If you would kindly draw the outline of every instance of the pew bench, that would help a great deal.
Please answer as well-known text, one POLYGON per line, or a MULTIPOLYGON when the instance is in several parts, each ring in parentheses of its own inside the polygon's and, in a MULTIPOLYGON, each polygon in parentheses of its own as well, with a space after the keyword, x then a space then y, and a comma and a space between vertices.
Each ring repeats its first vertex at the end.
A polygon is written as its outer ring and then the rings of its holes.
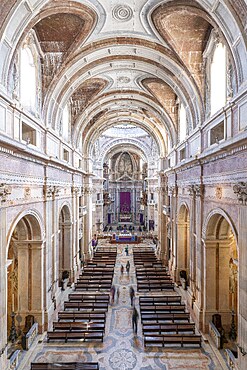
POLYGON ((94 302, 108 302, 109 304, 109 295, 107 294, 97 294, 93 295, 76 293, 70 293, 68 296, 69 301, 94 302))
POLYGON ((82 342, 91 341, 99 341, 103 342, 104 333, 103 331, 99 331, 95 332, 94 331, 90 332, 76 331, 69 332, 65 331, 48 331, 47 334, 47 340, 48 344, 51 340, 61 340, 65 342, 66 344, 69 340, 76 341, 84 341, 82 342))
POLYGON ((77 362, 79 363, 73 362, 62 362, 58 362, 54 363, 31 363, 31 370, 99 370, 99 364, 96 362, 77 362))
POLYGON ((78 311, 83 310, 89 310, 89 309, 93 311, 96 310, 105 312, 108 311, 108 302, 83 302, 65 301, 64 304, 64 310, 70 309, 68 310, 73 310, 77 309, 78 311))
POLYGON ((190 320, 190 315, 188 312, 178 313, 152 313, 152 314, 144 312, 144 314, 141 310, 141 320, 142 324, 157 323, 161 324, 164 323, 174 323, 189 322, 190 320))
POLYGON ((167 335, 158 334, 154 335, 144 335, 144 347, 149 346, 163 346, 161 347, 178 345, 182 347, 187 346, 192 347, 190 346, 197 345, 201 348, 201 337, 202 336, 193 334, 189 335, 173 334, 167 335))
POLYGON ((164 334, 172 332, 178 334, 182 332, 189 332, 195 334, 195 324, 193 323, 172 323, 168 324, 143 324, 143 335, 147 335, 164 334))
POLYGON ((147 283, 139 283, 139 285, 137 281, 137 290, 140 291, 144 291, 161 290, 159 291, 166 290, 174 290, 174 283, 168 284, 162 283, 164 284, 147 283))
POLYGON ((105 330, 105 323, 89 322, 85 323, 81 322, 62 322, 58 321, 60 322, 53 322, 53 331, 77 331, 77 332, 81 331, 85 332, 98 331, 104 332, 105 330))
POLYGON ((161 296, 143 297, 139 297, 139 301, 140 305, 145 304, 143 305, 156 304, 177 304, 181 304, 181 296, 174 296, 170 295, 168 296, 161 296))
POLYGON ((60 311, 62 312, 58 312, 58 321, 65 321, 63 320, 75 322, 78 321, 83 322, 92 322, 105 323, 106 319, 106 314, 102 312, 95 312, 97 311, 91 312, 93 311, 85 312, 68 312, 60 311))
POLYGON ((144 313, 159 313, 157 312, 164 313, 172 313, 179 312, 184 313, 185 311, 185 304, 181 304, 179 305, 141 305, 140 308, 141 312, 144 313))

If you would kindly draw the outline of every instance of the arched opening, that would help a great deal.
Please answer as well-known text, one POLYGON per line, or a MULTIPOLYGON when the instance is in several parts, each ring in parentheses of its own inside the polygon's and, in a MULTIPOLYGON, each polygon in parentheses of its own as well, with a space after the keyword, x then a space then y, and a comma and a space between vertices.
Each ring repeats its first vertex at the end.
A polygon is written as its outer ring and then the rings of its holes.
POLYGON ((178 275, 177 275, 179 278, 180 271, 186 271, 187 279, 186 277, 187 283, 187 285, 190 285, 190 220, 188 208, 184 205, 181 205, 178 217, 177 231, 178 229, 177 238, 177 271, 178 275))
POLYGON ((207 330, 213 314, 220 314, 222 326, 226 335, 232 337, 229 339, 234 339, 234 329, 237 337, 238 303, 238 256, 237 241, 235 236, 233 227, 227 219, 219 213, 212 215, 208 223, 206 231, 204 268, 205 274, 205 306, 204 329, 207 330))
POLYGON ((18 221, 11 235, 9 245, 7 259, 7 313, 8 321, 7 323, 8 337, 13 342, 15 338, 11 334, 11 328, 13 313, 16 318, 15 324, 17 324, 17 335, 20 335, 25 325, 25 319, 27 315, 32 315, 34 320, 39 323, 39 328, 41 331, 44 324, 43 307, 44 307, 43 298, 43 242, 41 236, 41 231, 40 226, 36 218, 32 215, 26 215, 18 221))
POLYGON ((72 232, 71 228, 72 228, 70 212, 69 208, 65 205, 60 211, 59 220, 59 254, 58 252, 59 258, 58 257, 59 265, 59 269, 58 267, 59 275, 59 279, 60 283, 69 277, 72 278, 73 255, 72 246, 72 232))

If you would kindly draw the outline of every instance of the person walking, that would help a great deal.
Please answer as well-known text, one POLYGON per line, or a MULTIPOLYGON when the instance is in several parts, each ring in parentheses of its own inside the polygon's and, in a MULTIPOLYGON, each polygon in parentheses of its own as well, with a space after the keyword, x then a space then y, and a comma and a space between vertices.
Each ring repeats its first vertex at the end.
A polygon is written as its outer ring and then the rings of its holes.
POLYGON ((131 306, 133 306, 134 299, 135 295, 135 291, 133 287, 131 286, 130 285, 129 292, 130 296, 131 306))
POLYGON ((127 261, 126 266, 126 270, 128 275, 129 275, 130 267, 130 263, 131 262, 127 261))
POLYGON ((114 302, 115 293, 116 289, 114 285, 113 284, 110 290, 111 302, 112 305, 114 302))
POLYGON ((139 314, 135 306, 133 307, 132 316, 132 327, 135 334, 137 334, 137 333, 138 324, 139 314))
POLYGON ((127 255, 128 257, 128 251, 129 253, 128 248, 128 244, 125 248, 126 257, 127 255))
POLYGON ((121 288, 117 287, 116 292, 116 303, 118 304, 119 303, 120 289, 121 288))
POLYGON ((122 264, 120 270, 121 271, 121 275, 123 275, 124 271, 124 266, 122 264))

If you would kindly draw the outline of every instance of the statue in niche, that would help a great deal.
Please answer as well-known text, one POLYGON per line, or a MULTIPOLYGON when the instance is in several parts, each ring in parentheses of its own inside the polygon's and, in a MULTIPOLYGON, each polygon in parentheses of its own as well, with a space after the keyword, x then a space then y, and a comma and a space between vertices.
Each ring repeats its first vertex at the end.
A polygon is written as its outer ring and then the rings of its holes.
POLYGON ((237 283, 238 271, 238 267, 234 262, 233 258, 232 257, 229 262, 229 269, 230 267, 229 276, 229 292, 231 293, 235 293, 237 289, 237 283))

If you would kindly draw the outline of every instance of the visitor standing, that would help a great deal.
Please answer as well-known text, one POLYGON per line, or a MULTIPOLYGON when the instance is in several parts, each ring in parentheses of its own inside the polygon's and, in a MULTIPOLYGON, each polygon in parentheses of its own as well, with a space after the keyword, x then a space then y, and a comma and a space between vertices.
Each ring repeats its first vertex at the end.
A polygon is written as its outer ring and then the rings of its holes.
POLYGON ((137 330, 138 324, 139 315, 137 310, 135 306, 133 307, 132 318, 132 327, 135 334, 137 334, 137 330))
POLYGON ((110 290, 111 302, 112 305, 114 303, 115 291, 116 289, 114 285, 113 284, 110 290))
POLYGON ((128 248, 128 244, 125 248, 126 257, 127 255, 128 257, 128 252, 129 252, 128 248))
POLYGON ((127 261, 126 266, 126 270, 128 275, 129 275, 130 267, 130 263, 131 262, 127 261))
POLYGON ((121 271, 121 275, 123 275, 124 271, 124 266, 122 264, 120 270, 121 271))
POLYGON ((130 296, 131 306, 133 306, 133 303, 135 295, 135 291, 133 287, 131 286, 130 285, 129 292, 130 296))

